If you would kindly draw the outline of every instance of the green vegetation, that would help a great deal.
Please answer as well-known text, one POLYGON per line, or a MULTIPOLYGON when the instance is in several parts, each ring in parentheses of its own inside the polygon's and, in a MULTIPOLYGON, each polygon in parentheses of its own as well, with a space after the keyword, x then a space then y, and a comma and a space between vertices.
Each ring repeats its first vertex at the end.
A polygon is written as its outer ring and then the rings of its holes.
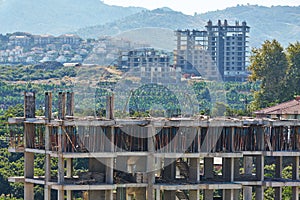
POLYGON ((251 104, 251 110, 257 110, 263 108, 292 99, 296 95, 300 95, 299 82, 300 84, 300 72, 299 68, 300 64, 300 43, 290 44, 285 51, 278 41, 274 40, 272 41, 265 41, 261 48, 257 48, 252 50, 253 55, 250 57, 251 64, 248 68, 251 72, 250 80, 261 84, 260 85, 259 90, 254 92, 254 100, 251 104))

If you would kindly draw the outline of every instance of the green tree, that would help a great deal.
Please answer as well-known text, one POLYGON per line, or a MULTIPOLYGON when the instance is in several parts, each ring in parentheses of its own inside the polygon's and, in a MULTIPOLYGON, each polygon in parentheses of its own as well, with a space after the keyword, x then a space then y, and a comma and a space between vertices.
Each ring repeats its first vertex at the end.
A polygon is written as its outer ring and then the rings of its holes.
POLYGON ((289 62, 289 65, 287 75, 287 81, 289 88, 289 92, 294 95, 300 95, 300 52, 300 43, 298 42, 294 43, 296 44, 290 44, 287 49, 287 58, 289 62))
POLYGON ((285 53, 283 48, 278 41, 274 40, 270 41, 266 40, 261 48, 254 48, 252 51, 252 55, 250 58, 251 65, 250 63, 249 70, 251 71, 251 75, 249 78, 250 81, 257 81, 261 83, 259 91, 254 93, 254 100, 251 106, 252 109, 258 109, 263 108, 269 106, 273 103, 279 103, 291 98, 292 94, 290 94, 285 90, 286 82, 286 74, 288 67, 288 61, 285 53))

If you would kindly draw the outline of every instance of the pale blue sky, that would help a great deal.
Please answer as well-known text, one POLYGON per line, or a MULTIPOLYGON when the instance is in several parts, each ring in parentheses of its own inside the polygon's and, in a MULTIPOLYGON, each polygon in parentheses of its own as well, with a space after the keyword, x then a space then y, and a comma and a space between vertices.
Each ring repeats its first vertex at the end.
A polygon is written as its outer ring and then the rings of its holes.
POLYGON ((144 7, 149 9, 153 9, 163 7, 168 7, 174 10, 183 12, 184 13, 193 15, 195 12, 200 13, 204 13, 204 12, 224 9, 228 7, 236 6, 238 4, 242 5, 246 5, 246 4, 267 6, 269 7, 273 5, 283 5, 296 6, 300 6, 300 0, 242 0, 186 0, 102 0, 106 3, 111 5, 130 6, 137 6, 144 7))

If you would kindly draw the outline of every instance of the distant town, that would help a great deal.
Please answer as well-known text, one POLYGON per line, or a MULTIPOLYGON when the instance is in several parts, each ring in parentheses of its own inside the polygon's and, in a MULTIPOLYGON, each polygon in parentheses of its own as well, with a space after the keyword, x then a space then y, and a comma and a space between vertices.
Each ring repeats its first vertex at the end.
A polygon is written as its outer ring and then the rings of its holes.
POLYGON ((0 63, 10 65, 25 64, 34 64, 52 61, 56 61, 62 63, 79 63, 105 65, 114 65, 122 69, 126 69, 134 67, 148 67, 160 71, 170 71, 164 67, 180 68, 185 76, 201 76, 209 80, 222 79, 226 81, 245 81, 248 75, 247 70, 248 35, 250 28, 245 22, 239 23, 238 21, 233 25, 229 25, 226 19, 222 23, 220 19, 215 25, 209 20, 203 31, 195 30, 175 30, 175 39, 177 43, 173 52, 158 51, 152 48, 147 43, 135 43, 124 39, 109 37, 103 37, 96 39, 83 39, 74 34, 64 34, 56 37, 51 35, 33 35, 29 33, 19 32, 4 35, 0 35, 0 63))

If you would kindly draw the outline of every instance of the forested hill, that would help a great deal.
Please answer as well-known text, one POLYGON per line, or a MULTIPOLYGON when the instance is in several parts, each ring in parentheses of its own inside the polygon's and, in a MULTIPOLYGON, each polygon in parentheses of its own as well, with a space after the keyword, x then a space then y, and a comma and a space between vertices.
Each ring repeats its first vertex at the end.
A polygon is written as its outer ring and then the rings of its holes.
MULTIPOLYGON (((300 40, 300 6, 296 7, 280 6, 267 7, 252 5, 244 5, 229 8, 192 16, 188 15, 168 9, 158 9, 150 11, 143 11, 110 23, 103 25, 95 26, 79 29, 76 33, 83 37, 89 38, 98 37, 101 35, 121 35, 125 34, 125 37, 131 39, 144 37, 147 42, 151 41, 152 45, 157 40, 163 40, 167 43, 174 41, 174 35, 173 31, 177 29, 197 29, 202 30, 210 18, 216 24, 218 19, 222 20, 227 19, 230 24, 235 24, 235 21, 246 21, 251 28, 250 33, 251 47, 258 47, 267 39, 276 39, 285 46, 300 40), (150 30, 144 27, 148 27, 156 28, 156 31, 152 31, 155 35, 147 32, 150 30), (163 36, 159 36, 159 28, 163 28, 163 36), (169 33, 166 35, 166 29, 169 29, 169 33), (127 32, 133 32, 130 34, 127 32)), ((161 43, 164 47, 166 44, 161 43)))
POLYGON ((41 0, 0 0, 0 18, 1 24, 0 29, 0 33, 9 33, 18 31, 36 34, 52 34, 57 35, 61 34, 84 27, 102 24, 116 20, 143 10, 143 8, 130 7, 126 8, 118 6, 112 6, 105 4, 99 0, 41 0))
POLYGON ((276 39, 285 46, 300 39, 300 6, 295 7, 281 6, 266 7, 254 5, 239 5, 222 10, 193 15, 186 15, 180 12, 174 11, 168 8, 161 8, 150 11, 144 8, 113 6, 108 5, 99 0, 42 0, 44 1, 34 0, 27 1, 21 0, 0 0, 0 33, 5 34, 20 31, 35 34, 49 34, 58 35, 66 33, 76 33, 80 36, 86 38, 97 38, 104 35, 112 35, 140 41, 144 39, 155 47, 168 48, 174 44, 174 35, 173 31, 177 29, 197 29, 202 30, 210 18, 216 24, 218 19, 222 20, 227 19, 231 25, 237 21, 246 21, 251 28, 250 35, 250 47, 258 47, 267 39, 276 39), (149 32, 149 27, 156 28, 149 32), (162 27, 162 34, 159 33, 162 27))

